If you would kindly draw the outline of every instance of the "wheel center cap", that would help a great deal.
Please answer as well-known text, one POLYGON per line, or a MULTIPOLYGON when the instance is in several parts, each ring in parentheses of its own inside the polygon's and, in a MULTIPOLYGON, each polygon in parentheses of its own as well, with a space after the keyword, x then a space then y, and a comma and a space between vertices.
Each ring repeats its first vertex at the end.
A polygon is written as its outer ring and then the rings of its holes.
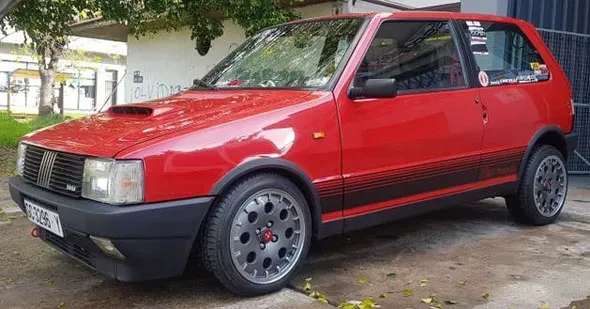
POLYGON ((274 235, 272 231, 273 230, 267 229, 262 233, 262 239, 264 243, 270 243, 268 242, 272 241, 274 235))

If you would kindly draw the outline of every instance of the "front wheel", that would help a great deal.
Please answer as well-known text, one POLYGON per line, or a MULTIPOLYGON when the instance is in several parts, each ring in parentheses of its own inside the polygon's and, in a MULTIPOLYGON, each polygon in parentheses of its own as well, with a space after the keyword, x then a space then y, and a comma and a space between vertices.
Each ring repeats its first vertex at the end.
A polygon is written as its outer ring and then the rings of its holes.
POLYGON ((543 225, 551 223, 556 220, 563 208, 567 196, 568 176, 563 155, 554 146, 544 145, 535 149, 531 155, 528 161, 519 187, 518 194, 514 196, 506 197, 507 206, 512 216, 518 221, 525 223, 537 225, 543 225))
POLYGON ((210 214, 204 233, 203 256, 209 269, 226 288, 239 295, 252 296, 272 292, 283 288, 306 257, 311 239, 311 216, 306 200, 297 186, 283 176, 272 174, 258 174, 244 180, 235 185, 220 200, 210 214))

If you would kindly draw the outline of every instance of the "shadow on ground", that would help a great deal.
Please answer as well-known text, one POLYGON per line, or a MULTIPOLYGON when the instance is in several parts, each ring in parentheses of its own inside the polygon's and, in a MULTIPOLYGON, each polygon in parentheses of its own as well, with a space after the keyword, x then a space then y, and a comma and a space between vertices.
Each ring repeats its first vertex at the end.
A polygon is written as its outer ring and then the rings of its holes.
MULTIPOLYGON (((446 308, 538 308, 547 301, 552 309, 566 306, 574 299, 585 299, 590 292, 590 215, 590 186, 580 185, 572 190, 566 210, 558 223, 543 227, 529 227, 516 224, 511 221, 500 198, 455 206, 439 212, 320 241, 314 244, 306 264, 292 282, 294 289, 301 289, 305 278, 312 277, 312 288, 325 294, 332 304, 372 297, 384 308, 428 308, 434 304, 424 304, 419 300, 435 294, 434 300, 446 308), (458 302, 448 306, 444 301, 458 302)), ((262 298, 247 300, 234 296, 225 290, 209 275, 200 270, 191 271, 182 278, 130 284, 119 283, 96 274, 29 236, 30 224, 20 216, 9 223, 0 223, 0 308, 55 308, 63 304, 63 308, 214 308, 219 307, 244 308, 248 302, 252 308, 315 308, 322 305, 315 302, 301 303, 301 299, 283 294, 280 301, 262 298)), ((577 309, 586 308, 583 301, 576 303, 577 309)))

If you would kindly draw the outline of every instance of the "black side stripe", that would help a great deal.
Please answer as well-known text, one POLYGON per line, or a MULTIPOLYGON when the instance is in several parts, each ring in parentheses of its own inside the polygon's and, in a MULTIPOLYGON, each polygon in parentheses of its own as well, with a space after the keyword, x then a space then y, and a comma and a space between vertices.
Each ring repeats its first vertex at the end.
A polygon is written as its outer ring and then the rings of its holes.
POLYGON ((471 183, 479 181, 513 174, 517 173, 525 148, 521 147, 488 153, 481 156, 472 156, 402 169, 388 171, 345 179, 343 184, 340 180, 332 180, 324 182, 316 183, 320 199, 322 214, 390 200, 471 183))

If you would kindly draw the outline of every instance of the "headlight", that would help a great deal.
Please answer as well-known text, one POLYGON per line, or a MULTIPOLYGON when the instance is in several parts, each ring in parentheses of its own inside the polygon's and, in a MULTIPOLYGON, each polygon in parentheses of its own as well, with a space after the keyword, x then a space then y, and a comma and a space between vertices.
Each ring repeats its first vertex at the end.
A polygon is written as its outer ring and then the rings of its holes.
POLYGON ((21 142, 18 146, 17 153, 17 164, 16 171, 17 175, 23 176, 24 167, 25 159, 26 145, 21 142))
POLYGON ((139 160, 89 159, 85 161, 83 177, 82 194, 83 197, 105 203, 118 205, 140 203, 144 201, 144 177, 143 162, 139 160))

